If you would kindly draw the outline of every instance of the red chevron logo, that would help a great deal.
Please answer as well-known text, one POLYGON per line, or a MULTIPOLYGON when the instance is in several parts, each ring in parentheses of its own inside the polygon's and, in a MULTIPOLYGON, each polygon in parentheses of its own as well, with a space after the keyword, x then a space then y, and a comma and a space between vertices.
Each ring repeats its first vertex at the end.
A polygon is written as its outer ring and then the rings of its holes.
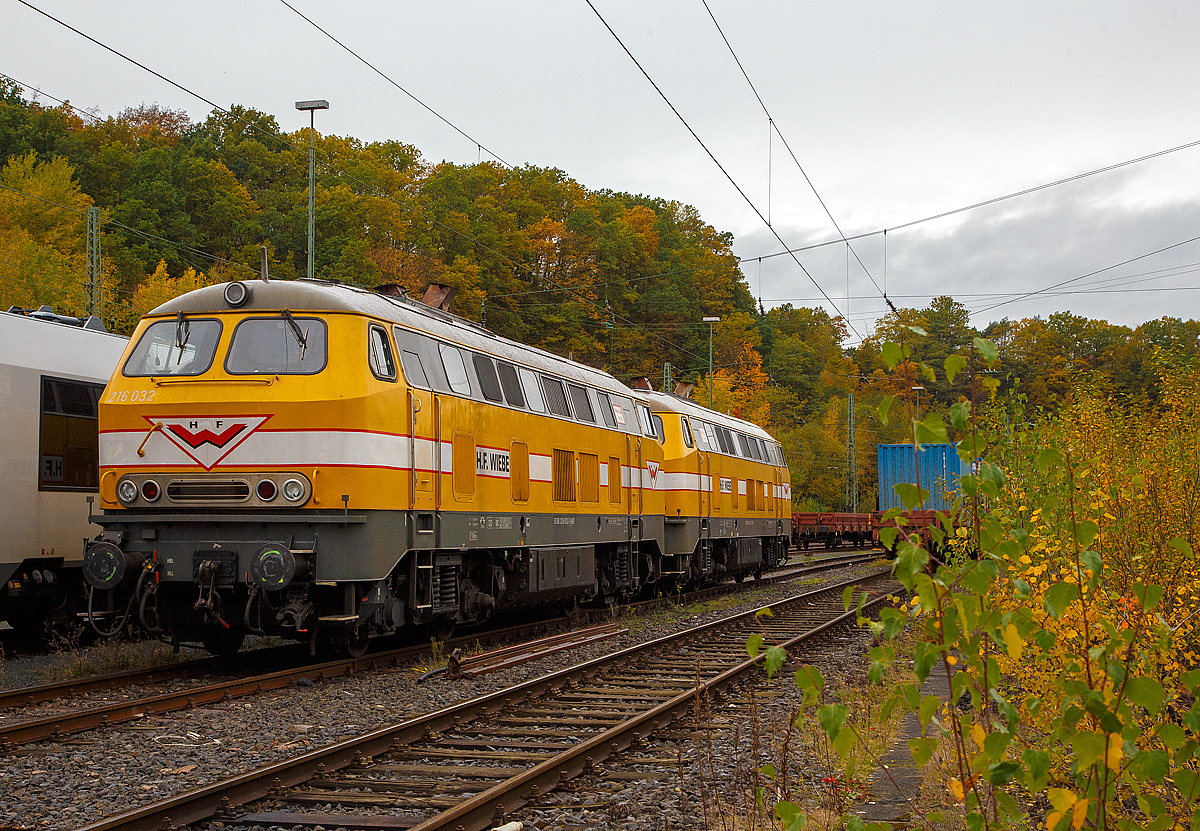
POLYGON ((162 424, 162 433, 173 445, 206 470, 211 470, 227 457, 269 419, 271 415, 243 415, 239 416, 197 417, 145 417, 150 424, 162 424))
POLYGON ((234 437, 247 428, 247 424, 241 423, 231 425, 221 433, 215 433, 208 429, 203 429, 193 433, 180 424, 174 424, 163 427, 195 449, 204 444, 211 444, 221 449, 234 437))

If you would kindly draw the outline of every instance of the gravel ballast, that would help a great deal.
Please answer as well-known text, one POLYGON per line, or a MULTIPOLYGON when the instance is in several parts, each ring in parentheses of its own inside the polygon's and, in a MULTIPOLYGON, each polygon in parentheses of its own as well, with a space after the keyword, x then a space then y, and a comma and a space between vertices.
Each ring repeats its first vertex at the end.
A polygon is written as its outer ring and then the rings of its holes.
MULTIPOLYGON (((807 590, 795 585, 756 589, 739 601, 721 600, 711 610, 688 616, 678 608, 625 620, 628 634, 472 680, 452 681, 442 677, 418 684, 416 680, 424 666, 366 672, 161 716, 150 717, 56 742, 41 742, 0 758, 0 825, 21 828, 72 828, 275 762, 590 659, 807 590)), ((607 797, 612 805, 599 812, 590 808, 558 810, 543 804, 511 818, 526 821, 526 831, 598 827, 637 831, 664 828, 698 827, 700 805, 691 804, 677 781, 640 780, 607 797)), ((745 732, 738 734, 736 716, 714 741, 728 743, 704 760, 705 775, 720 780, 747 764, 745 732)), ((866 641, 859 632, 822 651, 826 673, 862 671, 866 641)), ((3 686, 19 686, 37 671, 23 660, 3 662, 3 686)), ((664 751, 700 756, 697 748, 663 744, 664 751)), ((230 829, 237 823, 208 822, 207 827, 230 829)), ((845 579, 844 570, 827 582, 845 579)))

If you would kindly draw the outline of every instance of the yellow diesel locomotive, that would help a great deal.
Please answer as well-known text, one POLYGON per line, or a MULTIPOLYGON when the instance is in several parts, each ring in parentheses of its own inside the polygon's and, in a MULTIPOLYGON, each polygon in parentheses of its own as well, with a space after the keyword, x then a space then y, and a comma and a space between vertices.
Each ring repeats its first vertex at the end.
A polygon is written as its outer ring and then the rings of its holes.
POLYGON ((442 629, 523 607, 630 599, 664 582, 758 572, 786 552, 787 533, 773 522, 787 477, 777 446, 760 428, 723 417, 676 398, 631 390, 604 372, 499 337, 475 324, 395 292, 371 291, 320 280, 232 282, 187 293, 143 318, 100 401, 100 513, 90 518, 104 529, 84 553, 84 575, 90 585, 89 620, 102 635, 116 633, 130 623, 220 652, 236 651, 247 633, 267 633, 360 650, 373 638, 412 624, 442 629), (696 432, 681 440, 678 415, 739 437, 697 447, 696 432))

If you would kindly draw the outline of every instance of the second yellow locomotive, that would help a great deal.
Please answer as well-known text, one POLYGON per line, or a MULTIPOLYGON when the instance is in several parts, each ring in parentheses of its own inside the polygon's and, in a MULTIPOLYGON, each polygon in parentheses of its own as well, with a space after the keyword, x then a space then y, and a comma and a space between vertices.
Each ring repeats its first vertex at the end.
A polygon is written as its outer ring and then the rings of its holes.
POLYGON ((109 634, 131 622, 219 652, 236 650, 247 633, 271 633, 364 649, 370 638, 413 624, 446 628, 526 606, 630 598, 655 586, 754 573, 786 556, 787 473, 779 446, 761 429, 675 397, 629 389, 604 372, 496 336, 480 326, 408 298, 316 280, 227 283, 198 290, 164 304, 142 320, 100 402, 100 514, 91 518, 105 529, 84 555, 94 627, 109 634))

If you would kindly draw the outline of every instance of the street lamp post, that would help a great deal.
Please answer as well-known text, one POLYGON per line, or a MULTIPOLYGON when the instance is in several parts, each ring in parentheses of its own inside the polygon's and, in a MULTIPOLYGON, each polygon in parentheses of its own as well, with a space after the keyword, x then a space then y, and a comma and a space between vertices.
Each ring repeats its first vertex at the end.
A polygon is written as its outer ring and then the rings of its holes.
POLYGON ((920 419, 919 398, 920 394, 925 388, 920 385, 912 386, 910 389, 916 393, 916 419, 919 423, 920 419))
POLYGON ((709 409, 712 410, 713 398, 713 362, 712 358, 713 352, 713 324, 720 321, 721 317, 711 316, 702 317, 702 322, 708 322, 710 326, 709 353, 709 379, 708 383, 709 389, 709 409))
POLYGON ((325 100, 296 101, 295 107, 298 111, 310 111, 310 138, 309 171, 308 216, 308 243, 307 276, 310 280, 314 278, 315 210, 315 111, 329 109, 329 103, 325 100))

